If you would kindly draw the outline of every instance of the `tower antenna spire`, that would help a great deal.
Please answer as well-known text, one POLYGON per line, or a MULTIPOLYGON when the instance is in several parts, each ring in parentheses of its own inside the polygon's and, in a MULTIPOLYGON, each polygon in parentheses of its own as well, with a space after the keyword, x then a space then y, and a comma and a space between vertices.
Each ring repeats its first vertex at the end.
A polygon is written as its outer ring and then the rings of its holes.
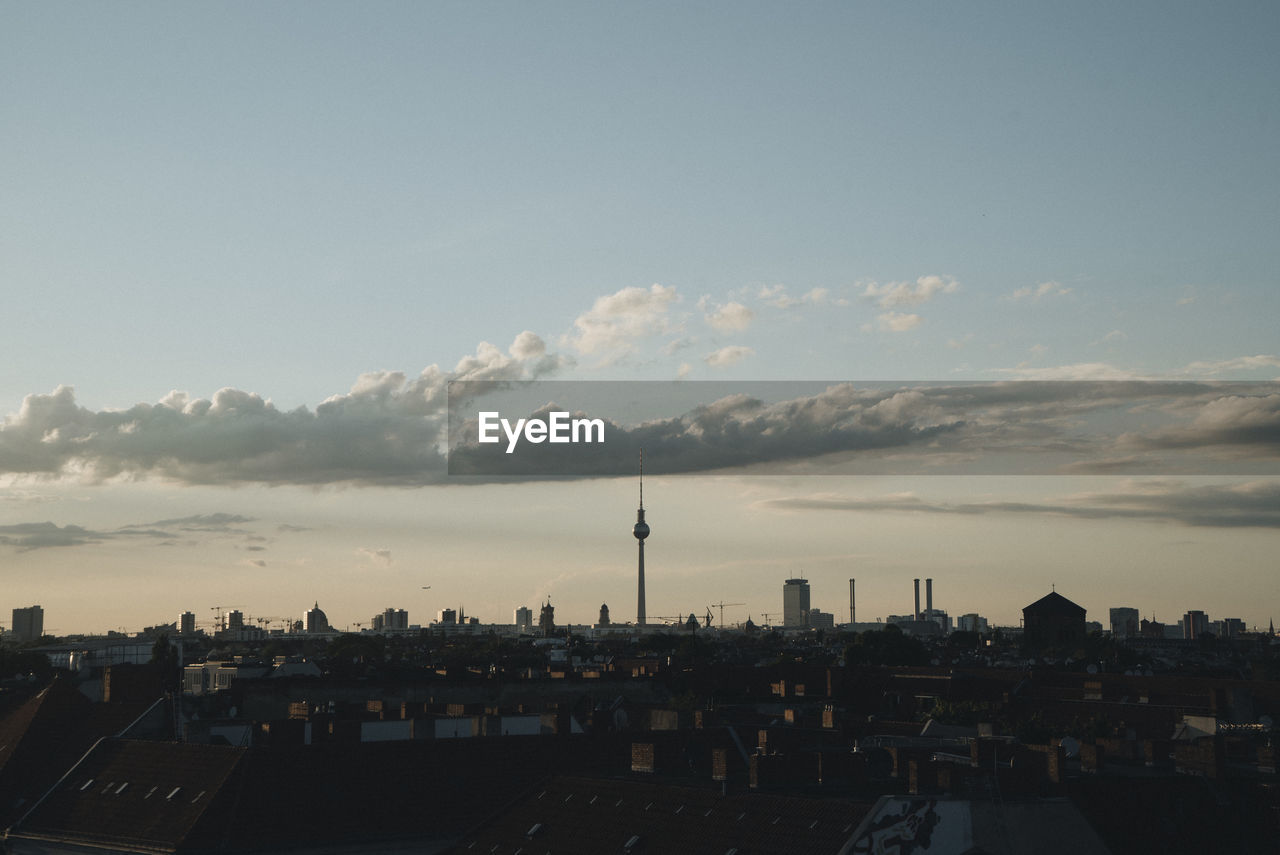
POLYGON ((643 507, 643 453, 641 448, 640 455, 640 504, 638 509, 636 522, 633 528, 633 534, 637 541, 638 549, 638 575, 637 626, 644 626, 646 622, 646 600, 644 566, 644 540, 650 535, 650 529, 645 520, 645 511, 643 507))

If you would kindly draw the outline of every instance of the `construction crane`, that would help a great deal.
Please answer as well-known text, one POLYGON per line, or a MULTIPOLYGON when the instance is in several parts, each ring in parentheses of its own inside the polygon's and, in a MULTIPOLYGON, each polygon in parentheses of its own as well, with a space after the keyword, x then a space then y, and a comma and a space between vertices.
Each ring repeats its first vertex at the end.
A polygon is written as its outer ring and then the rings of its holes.
POLYGON ((216 613, 215 631, 221 631, 226 629, 224 613, 224 608, 228 610, 234 610, 243 608, 243 606, 226 606, 216 605, 209 608, 216 613))
POLYGON ((770 626, 770 613, 763 613, 762 611, 762 616, 764 620, 764 626, 770 626))
POLYGON ((710 608, 718 608, 720 611, 720 621, 719 626, 723 628, 724 624, 724 608, 727 606, 738 606, 747 605, 744 603, 726 603, 722 601, 715 604, 711 604, 708 608, 708 616, 710 608))

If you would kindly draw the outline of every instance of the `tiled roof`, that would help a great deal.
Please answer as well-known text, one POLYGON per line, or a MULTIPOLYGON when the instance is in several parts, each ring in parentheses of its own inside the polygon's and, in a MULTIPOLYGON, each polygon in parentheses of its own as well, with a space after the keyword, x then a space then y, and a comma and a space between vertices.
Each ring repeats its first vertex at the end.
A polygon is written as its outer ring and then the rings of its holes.
POLYGON ((680 853, 684 855, 764 855, 801 852, 816 855, 839 852, 871 805, 852 801, 808 799, 745 793, 723 796, 719 790, 668 786, 660 782, 552 776, 497 817, 466 836, 450 855, 505 855, 541 853, 596 855, 600 853, 680 853))
POLYGON ((173 852, 191 836, 194 829, 242 758, 246 749, 219 746, 112 739, 102 739, 36 808, 10 831, 17 837, 106 845, 128 851, 173 852))
POLYGON ((101 737, 116 734, 146 710, 144 705, 93 703, 67 682, 56 678, 45 688, 0 719, 0 827, 6 826, 20 817, 42 795, 101 737))

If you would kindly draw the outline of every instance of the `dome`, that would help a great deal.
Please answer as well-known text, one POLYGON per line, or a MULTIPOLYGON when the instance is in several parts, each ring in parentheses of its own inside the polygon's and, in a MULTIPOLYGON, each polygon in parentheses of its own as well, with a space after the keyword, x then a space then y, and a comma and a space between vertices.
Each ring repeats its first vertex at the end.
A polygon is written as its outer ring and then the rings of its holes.
POLYGON ((633 533, 636 538, 642 540, 650 535, 650 529, 646 522, 641 521, 636 523, 633 529, 633 533))

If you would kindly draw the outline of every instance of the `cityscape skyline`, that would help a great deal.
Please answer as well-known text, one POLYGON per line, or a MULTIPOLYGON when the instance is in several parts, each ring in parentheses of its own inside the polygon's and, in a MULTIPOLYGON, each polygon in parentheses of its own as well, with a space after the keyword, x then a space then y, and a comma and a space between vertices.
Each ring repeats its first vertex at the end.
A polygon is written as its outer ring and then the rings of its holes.
POLYGON ((679 8, 233 5, 224 9, 18 5, 0 34, 1 274, 9 323, 0 346, 0 552, 10 609, 41 603, 50 633, 136 629, 220 604, 296 619, 316 601, 344 626, 394 606, 422 616, 451 606, 498 618, 551 597, 561 618, 589 624, 603 602, 628 621, 636 591, 632 477, 483 483, 450 476, 444 464, 449 381, 831 381, 762 400, 703 399, 626 425, 620 461, 648 434, 651 539, 641 541, 647 613, 672 616, 734 601, 729 621, 781 610, 777 581, 804 575, 817 607, 840 618, 847 578, 859 579, 859 615, 909 614, 911 578, 934 578, 939 607, 1008 625, 1054 586, 1099 620, 1121 605, 1168 620, 1194 610, 1266 627, 1280 596, 1280 367, 1277 206, 1280 197, 1278 7, 1219 9, 1140 2, 1120 8, 836 6, 799 11, 756 3, 679 8))

